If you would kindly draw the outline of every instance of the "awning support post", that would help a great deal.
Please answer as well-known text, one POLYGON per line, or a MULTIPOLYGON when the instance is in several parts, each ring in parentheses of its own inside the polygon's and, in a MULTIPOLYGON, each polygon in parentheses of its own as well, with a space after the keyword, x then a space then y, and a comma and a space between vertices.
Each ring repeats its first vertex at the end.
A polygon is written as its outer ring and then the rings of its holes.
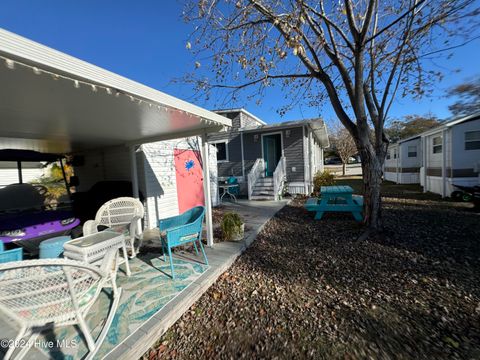
POLYGON ((133 145, 129 147, 130 160, 131 170, 132 192, 134 198, 139 199, 138 175, 137 169, 136 150, 134 145, 133 145))
POLYGON ((22 184, 23 183, 22 170, 22 166, 21 161, 17 161, 18 176, 18 180, 19 184, 22 184))
POLYGON ((206 133, 202 133, 202 152, 203 174, 203 178, 204 192, 206 213, 205 216, 207 235, 207 246, 213 246, 213 237, 212 214, 211 192, 210 185, 209 157, 209 146, 207 137, 206 133))

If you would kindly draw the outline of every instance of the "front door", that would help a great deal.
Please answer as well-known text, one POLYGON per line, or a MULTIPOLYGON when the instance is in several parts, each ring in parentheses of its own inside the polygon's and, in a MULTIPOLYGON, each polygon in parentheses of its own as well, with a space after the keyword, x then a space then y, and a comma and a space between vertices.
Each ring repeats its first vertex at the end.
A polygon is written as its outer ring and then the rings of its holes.
POLYGON ((178 203, 179 212, 181 213, 193 207, 200 205, 204 206, 203 176, 203 172, 200 154, 197 150, 174 149, 174 162, 176 175, 176 179, 178 203))
POLYGON ((265 165, 265 176, 270 177, 272 176, 281 157, 282 152, 281 145, 281 134, 275 134, 273 135, 267 135, 263 136, 263 154, 265 165))

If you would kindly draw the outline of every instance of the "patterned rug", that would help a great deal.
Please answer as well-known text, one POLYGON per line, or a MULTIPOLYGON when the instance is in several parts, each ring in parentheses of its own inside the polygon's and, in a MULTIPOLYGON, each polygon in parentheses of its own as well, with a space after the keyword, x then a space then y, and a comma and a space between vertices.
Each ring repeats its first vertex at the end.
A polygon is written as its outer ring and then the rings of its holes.
MULTIPOLYGON (((209 267, 202 264, 175 258, 174 263, 176 279, 172 280, 170 276, 170 269, 168 259, 165 263, 162 256, 156 254, 143 256, 130 260, 131 276, 127 277, 123 271, 125 265, 122 265, 117 278, 117 286, 122 288, 122 294, 119 305, 112 324, 104 342, 97 353, 96 358, 100 359, 106 355, 154 315, 198 278, 209 267)), ((39 338, 40 342, 61 344, 61 347, 55 347, 51 349, 44 347, 43 351, 48 357, 56 359, 81 359, 87 354, 88 349, 84 340, 77 328, 73 326, 66 326, 45 332, 39 338)), ((110 292, 104 291, 92 307, 86 320, 94 338, 99 335, 111 304, 110 292)))

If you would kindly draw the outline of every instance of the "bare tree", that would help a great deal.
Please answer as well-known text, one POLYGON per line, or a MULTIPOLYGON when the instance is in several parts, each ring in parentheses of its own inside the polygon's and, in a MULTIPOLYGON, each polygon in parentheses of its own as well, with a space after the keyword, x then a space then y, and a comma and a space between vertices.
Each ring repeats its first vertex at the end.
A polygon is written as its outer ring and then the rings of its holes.
POLYGON ((480 112, 480 76, 478 76, 473 79, 464 83, 455 86, 450 89, 447 94, 450 97, 457 97, 456 101, 451 105, 449 106, 449 110, 456 116, 465 116, 474 114, 480 112))
POLYGON ((331 135, 331 141, 330 142, 335 149, 342 162, 342 173, 344 177, 346 174, 346 166, 350 158, 358 152, 355 141, 351 135, 346 128, 342 127, 339 123, 335 123, 332 130, 331 135))
POLYGON ((365 203, 364 220, 368 227, 365 236, 382 230, 381 201, 380 187, 382 180, 382 169, 389 141, 383 128, 393 101, 397 95, 422 96, 440 74, 422 67, 424 59, 442 55, 440 51, 457 46, 458 41, 467 42, 477 31, 475 15, 479 13, 474 0, 318 0, 187 0, 184 19, 193 24, 195 30, 187 46, 196 56, 197 73, 187 79, 196 83, 197 90, 208 97, 225 94, 225 89, 231 90, 227 98, 236 100, 239 90, 244 89, 246 96, 259 99, 269 86, 280 83, 292 103, 305 101, 310 105, 317 105, 328 99, 338 118, 354 139, 362 161, 365 203))

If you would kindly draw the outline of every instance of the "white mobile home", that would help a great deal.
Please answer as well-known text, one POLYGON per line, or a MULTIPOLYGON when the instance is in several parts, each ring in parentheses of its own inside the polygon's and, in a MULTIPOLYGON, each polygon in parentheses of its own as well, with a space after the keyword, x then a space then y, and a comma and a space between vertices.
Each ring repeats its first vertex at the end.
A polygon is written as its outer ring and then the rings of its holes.
POLYGON ((479 184, 480 160, 480 114, 473 115, 460 118, 448 122, 436 128, 421 134, 423 149, 423 166, 421 171, 420 182, 425 191, 437 193, 445 197, 450 195, 454 189, 454 184, 469 186, 479 184))
POLYGON ((448 121, 433 129, 424 132, 414 137, 408 138, 390 146, 387 155, 384 168, 384 179, 404 184, 411 183, 420 183, 425 191, 437 193, 445 197, 450 195, 455 189, 454 184, 469 186, 479 184, 480 160, 480 113, 448 121))
POLYGON ((385 162, 384 177, 387 180, 403 184, 409 184, 420 183, 420 171, 422 164, 422 154, 421 137, 417 135, 416 137, 408 138, 390 146, 388 150, 385 162))

